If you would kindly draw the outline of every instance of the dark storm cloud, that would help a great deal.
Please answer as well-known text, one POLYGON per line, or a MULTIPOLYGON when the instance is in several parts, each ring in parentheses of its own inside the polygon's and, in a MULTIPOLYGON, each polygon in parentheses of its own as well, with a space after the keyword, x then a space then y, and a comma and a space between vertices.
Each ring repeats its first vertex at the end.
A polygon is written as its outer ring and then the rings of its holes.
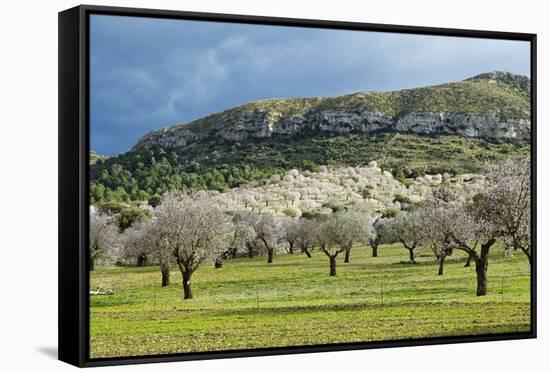
POLYGON ((243 103, 259 99, 276 97, 329 96, 365 90, 393 90, 459 80, 487 71, 504 70, 526 75, 529 71, 529 44, 522 42, 328 30, 157 19, 92 15, 91 21, 91 148, 101 154, 114 154, 125 151, 149 130, 184 122, 243 103))

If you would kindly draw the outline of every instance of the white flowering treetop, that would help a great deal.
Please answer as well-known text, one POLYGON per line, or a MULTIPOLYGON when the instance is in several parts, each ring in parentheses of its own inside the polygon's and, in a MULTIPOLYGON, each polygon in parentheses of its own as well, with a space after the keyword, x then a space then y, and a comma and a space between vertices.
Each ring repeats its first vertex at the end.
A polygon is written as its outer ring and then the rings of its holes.
POLYGON ((329 257, 330 271, 330 276, 336 276, 336 262, 335 260, 339 253, 346 252, 346 258, 349 262, 349 254, 354 243, 357 242, 367 242, 372 235, 372 225, 373 221, 371 216, 366 214, 350 211, 332 214, 324 223, 320 225, 317 231, 317 239, 323 252, 329 257))
POLYGON ((152 254, 152 246, 149 241, 153 239, 148 236, 149 227, 151 226, 151 220, 141 222, 137 222, 128 228, 121 234, 122 238, 122 242, 123 256, 128 259, 132 259, 136 260, 136 266, 143 266, 147 264, 148 258, 152 254))
POLYGON ((96 260, 100 258, 105 258, 113 254, 116 249, 119 239, 118 229, 116 223, 111 215, 107 214, 103 214, 99 212, 92 206, 90 210, 89 248, 90 270, 94 270, 96 260))
POLYGON ((495 223, 502 227, 503 231, 503 237, 508 248, 522 251, 527 257, 531 265, 532 263, 531 240, 531 166, 529 158, 517 160, 508 159, 500 163, 486 164, 486 176, 488 181, 492 184, 485 196, 487 208, 491 207, 491 217, 495 223))
POLYGON ((421 240, 420 231, 421 233, 421 221, 419 213, 415 211, 416 212, 400 212, 395 217, 390 219, 383 227, 383 234, 386 241, 391 242, 399 242, 409 251, 409 259, 413 264, 416 260, 417 252, 417 247, 421 240))
POLYGON ((251 225, 255 231, 257 239, 259 239, 263 244, 268 255, 267 263, 272 263, 276 247, 279 242, 282 235, 282 232, 280 220, 275 215, 268 213, 263 214, 258 214, 252 217, 251 225))
POLYGON ((155 209, 155 216, 159 225, 162 229, 167 244, 183 276, 184 299, 192 299, 191 282, 191 276, 205 261, 214 259, 230 245, 234 234, 232 221, 230 216, 220 208, 220 203, 206 192, 201 191, 188 194, 176 193, 172 192, 165 195, 162 204, 155 209))

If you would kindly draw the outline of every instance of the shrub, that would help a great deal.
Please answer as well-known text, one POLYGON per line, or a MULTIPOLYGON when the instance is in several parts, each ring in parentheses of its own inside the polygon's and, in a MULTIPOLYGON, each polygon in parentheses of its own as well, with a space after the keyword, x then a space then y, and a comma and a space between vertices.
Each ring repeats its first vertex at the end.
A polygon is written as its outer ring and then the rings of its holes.
POLYGON ((324 203, 321 207, 328 208, 334 213, 345 211, 347 210, 347 208, 346 206, 330 202, 328 203, 324 203))
POLYGON ((401 203, 410 204, 412 203, 410 199, 406 196, 401 194, 396 194, 394 197, 393 202, 397 202, 401 203))
POLYGON ((296 218, 302 216, 302 213, 300 209, 295 207, 291 207, 293 206, 286 208, 282 211, 286 216, 293 218, 296 218))
POLYGON ((382 218, 392 218, 396 217, 399 212, 399 210, 397 209, 391 208, 382 212, 382 218))

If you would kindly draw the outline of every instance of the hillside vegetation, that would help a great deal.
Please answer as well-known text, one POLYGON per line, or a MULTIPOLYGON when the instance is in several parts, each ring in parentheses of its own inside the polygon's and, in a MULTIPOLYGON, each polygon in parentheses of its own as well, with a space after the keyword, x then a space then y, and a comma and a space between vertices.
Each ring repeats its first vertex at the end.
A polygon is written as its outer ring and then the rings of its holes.
POLYGON ((365 165, 376 159, 379 166, 399 178, 413 178, 426 174, 448 173, 452 175, 480 172, 485 161, 502 159, 507 156, 518 157, 529 153, 529 143, 520 141, 508 142, 492 142, 481 139, 468 139, 457 136, 423 136, 393 133, 370 136, 351 134, 346 135, 302 136, 282 139, 277 136, 238 143, 227 142, 220 139, 197 142, 192 144, 183 151, 166 151, 162 148, 137 152, 132 152, 106 159, 99 158, 91 167, 91 198, 93 204, 109 201, 128 202, 145 200, 155 195, 161 195, 168 190, 190 188, 208 189, 221 191, 251 182, 263 180, 277 174, 282 174, 291 169, 318 171, 320 164, 337 167, 365 165))
POLYGON ((378 211, 383 213, 405 209, 427 197, 433 189, 443 186, 464 200, 470 200, 486 186, 484 177, 466 174, 454 176, 442 174, 419 176, 414 179, 397 179, 390 173, 379 168, 375 162, 371 162, 368 167, 350 167, 330 168, 322 166, 318 172, 292 170, 284 174, 277 174, 266 180, 227 190, 220 195, 229 203, 237 205, 239 210, 248 210, 252 212, 271 213, 282 216, 297 217, 302 215, 311 217, 320 214, 328 215, 334 212, 349 209, 365 211, 378 211))
POLYGON ((484 73, 472 78, 461 81, 425 87, 384 92, 361 92, 335 97, 277 98, 257 101, 249 103, 187 123, 171 127, 169 131, 176 132, 183 129, 201 133, 219 129, 232 123, 229 119, 233 116, 239 116, 243 111, 262 112, 275 112, 285 116, 311 114, 328 108, 349 110, 364 109, 380 112, 390 117, 395 118, 414 111, 423 111, 480 114, 497 113, 501 118, 510 119, 530 117, 530 88, 529 79, 523 76, 503 72, 484 73))

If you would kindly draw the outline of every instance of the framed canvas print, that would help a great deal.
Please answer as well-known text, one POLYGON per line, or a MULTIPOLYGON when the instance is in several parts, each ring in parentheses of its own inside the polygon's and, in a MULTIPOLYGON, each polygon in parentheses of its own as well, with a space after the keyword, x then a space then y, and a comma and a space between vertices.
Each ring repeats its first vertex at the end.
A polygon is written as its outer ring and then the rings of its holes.
POLYGON ((104 365, 530 338, 536 337, 535 161, 536 117, 536 35, 528 34, 122 8, 80 6, 59 13, 59 359, 78 366, 104 365))

